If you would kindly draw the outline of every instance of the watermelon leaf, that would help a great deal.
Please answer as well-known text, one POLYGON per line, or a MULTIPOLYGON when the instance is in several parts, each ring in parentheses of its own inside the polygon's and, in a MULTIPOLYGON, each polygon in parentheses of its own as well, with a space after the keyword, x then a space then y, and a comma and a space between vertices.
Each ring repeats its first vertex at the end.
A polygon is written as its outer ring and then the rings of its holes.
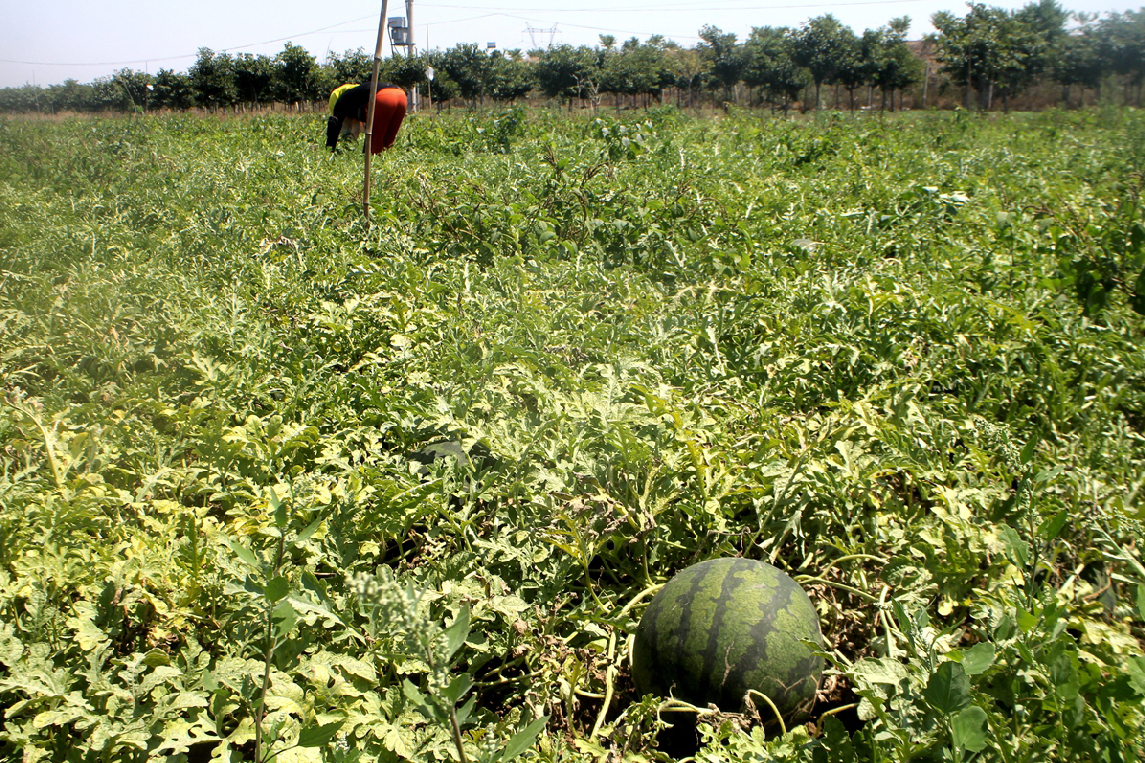
POLYGON ((308 726, 302 729, 299 735, 297 745, 300 747, 324 747, 333 739, 344 724, 344 720, 340 720, 319 726, 308 726))
POLYGON ((446 641, 445 653, 446 659, 451 659, 462 645, 469 634, 470 624, 470 608, 467 606, 461 608, 453 624, 445 631, 446 641))

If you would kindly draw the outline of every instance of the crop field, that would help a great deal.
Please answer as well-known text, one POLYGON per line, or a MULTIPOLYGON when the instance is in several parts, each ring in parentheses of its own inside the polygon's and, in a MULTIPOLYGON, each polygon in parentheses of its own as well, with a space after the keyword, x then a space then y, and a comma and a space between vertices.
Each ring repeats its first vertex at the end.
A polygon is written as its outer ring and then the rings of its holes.
POLYGON ((957 112, 784 118, 734 111, 701 117, 666 109, 574 114, 516 109, 410 116, 393 150, 374 159, 371 225, 361 215, 362 154, 356 145, 328 154, 322 115, 229 117, 182 115, 0 122, 0 759, 30 761, 808 761, 1124 761, 1145 758, 1145 573, 1141 545, 1145 472, 1145 113, 1129 110, 980 117, 957 112), (808 593, 822 625, 824 671, 810 716, 781 719, 765 704, 717 710, 635 690, 632 636, 654 593, 679 570, 722 556, 772 562, 808 593))

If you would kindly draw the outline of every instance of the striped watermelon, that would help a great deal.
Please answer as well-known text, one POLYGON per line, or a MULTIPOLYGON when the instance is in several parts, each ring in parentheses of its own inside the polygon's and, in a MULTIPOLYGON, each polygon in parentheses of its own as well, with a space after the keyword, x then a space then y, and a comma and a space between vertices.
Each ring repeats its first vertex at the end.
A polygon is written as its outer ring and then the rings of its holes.
MULTIPOLYGON (((640 694, 670 695, 702 707, 711 703, 728 712, 740 711, 747 690, 755 690, 769 697, 785 717, 805 716, 813 701, 823 664, 800 639, 821 643, 821 634, 815 609, 803 589, 784 572, 765 562, 742 559, 718 559, 693 565, 678 573, 658 592, 640 620, 632 652, 633 676, 640 694)), ((754 703, 764 719, 770 712, 765 703, 757 697, 754 703)))

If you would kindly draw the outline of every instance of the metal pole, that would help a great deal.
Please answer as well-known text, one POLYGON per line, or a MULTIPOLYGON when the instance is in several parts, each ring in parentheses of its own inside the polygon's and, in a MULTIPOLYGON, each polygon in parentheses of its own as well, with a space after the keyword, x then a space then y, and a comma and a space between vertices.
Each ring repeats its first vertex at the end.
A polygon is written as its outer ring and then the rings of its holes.
POLYGON ((388 0, 383 0, 370 86, 370 98, 368 105, 367 120, 365 134, 365 150, 363 196, 363 207, 365 222, 369 226, 370 208, 370 186, 372 143, 372 133, 374 121, 379 72, 382 58, 385 27, 388 0))
POLYGON ((413 10, 414 3, 413 0, 406 0, 405 4, 406 12, 407 40, 409 54, 412 55, 414 46, 414 37, 413 10))
MULTIPOLYGON (((407 35, 407 57, 413 58, 415 50, 415 42, 413 16, 414 0, 405 0, 407 35)), ((415 85, 411 90, 411 104, 415 112, 419 110, 420 103, 418 87, 415 85)))

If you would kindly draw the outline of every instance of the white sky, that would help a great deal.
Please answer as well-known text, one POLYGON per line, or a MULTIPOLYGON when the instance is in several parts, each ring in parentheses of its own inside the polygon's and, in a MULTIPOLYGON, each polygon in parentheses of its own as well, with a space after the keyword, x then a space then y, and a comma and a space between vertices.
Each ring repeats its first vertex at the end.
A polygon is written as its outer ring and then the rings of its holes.
MULTIPOLYGON (((381 0, 306 0, 65 0, 0 0, 0 87, 57 84, 70 77, 84 83, 126 67, 155 73, 160 67, 186 71, 200 46, 232 53, 277 54, 288 40, 304 47, 322 62, 327 52, 361 48, 373 53, 381 9, 381 0)), ((459 43, 495 44, 502 49, 544 47, 548 42, 596 45, 600 34, 611 34, 619 40, 660 34, 688 48, 696 43, 700 26, 710 23, 744 40, 753 26, 796 26, 813 17, 830 13, 859 33, 905 15, 912 19, 911 40, 933 30, 928 20, 941 9, 962 17, 968 8, 959 0, 840 0, 815 3, 792 0, 713 0, 707 3, 670 0, 414 0, 414 40, 420 48, 447 48, 459 43)), ((1141 0, 1058 0, 1068 10, 1102 14, 1140 8, 1141 0)), ((985 0, 988 5, 1010 8, 1024 7, 1029 0, 985 0)), ((404 0, 389 0, 387 16, 404 16, 404 0)))

